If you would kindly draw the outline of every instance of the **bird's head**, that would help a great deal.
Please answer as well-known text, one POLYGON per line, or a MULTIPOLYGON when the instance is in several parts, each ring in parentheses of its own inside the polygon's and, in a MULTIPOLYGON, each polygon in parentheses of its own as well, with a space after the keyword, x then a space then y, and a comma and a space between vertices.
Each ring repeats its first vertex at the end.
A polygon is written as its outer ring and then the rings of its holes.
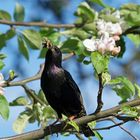
POLYGON ((60 65, 61 67, 62 58, 62 54, 60 50, 57 46, 53 46, 51 42, 48 40, 46 38, 42 44, 43 48, 47 48, 48 50, 46 54, 46 61, 49 63, 54 63, 56 65, 60 65))

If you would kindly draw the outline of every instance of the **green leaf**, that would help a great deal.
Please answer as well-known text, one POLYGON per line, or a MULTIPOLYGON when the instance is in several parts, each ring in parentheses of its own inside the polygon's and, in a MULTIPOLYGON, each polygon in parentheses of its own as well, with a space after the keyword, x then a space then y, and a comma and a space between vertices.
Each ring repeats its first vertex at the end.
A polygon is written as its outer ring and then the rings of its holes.
POLYGON ((45 104, 46 102, 46 106, 48 103, 45 96, 44 92, 40 89, 38 95, 37 95, 45 104))
POLYGON ((135 88, 133 84, 126 78, 126 77, 120 76, 116 78, 111 80, 111 81, 108 83, 112 85, 112 88, 117 94, 119 96, 122 98, 122 102, 128 101, 126 100, 128 99, 135 95, 135 88))
POLYGON ((9 105, 6 99, 3 95, 0 95, 0 113, 3 118, 3 119, 7 120, 9 117, 9 105))
POLYGON ((94 132, 94 133, 97 139, 99 140, 103 140, 103 138, 100 134, 99 132, 95 131, 94 132))
POLYGON ((10 106, 24 106, 28 105, 28 101, 25 97, 21 96, 17 98, 10 103, 10 106))
POLYGON ((29 114, 23 113, 22 114, 21 113, 13 124, 13 130, 17 133, 19 134, 22 133, 27 124, 29 119, 31 116, 27 115, 29 114))
POLYGON ((114 23, 119 22, 119 19, 118 19, 112 15, 102 15, 99 17, 107 22, 111 22, 114 23))
POLYGON ((109 58, 109 56, 103 55, 98 52, 95 52, 91 53, 91 58, 92 64, 94 68, 98 75, 99 74, 105 72, 109 71, 108 70, 109 58))
POLYGON ((139 98, 140 98, 140 86, 135 83, 135 85, 134 83, 135 89, 137 93, 139 98))
POLYGON ((0 70, 2 70, 5 65, 3 61, 0 60, 0 70))
POLYGON ((49 106, 48 106, 44 108, 43 111, 43 116, 48 119, 55 119, 56 117, 54 110, 49 106))
POLYGON ((108 84, 109 83, 111 79, 111 75, 107 72, 103 72, 105 73, 102 73, 102 81, 103 85, 108 84))
POLYGON ((91 121, 93 122, 89 122, 88 124, 90 128, 95 128, 96 125, 96 121, 91 121))
POLYGON ((12 28, 8 30, 5 34, 6 40, 8 40, 12 38, 16 35, 15 29, 12 28))
POLYGON ((21 21, 21 23, 24 19, 25 14, 24 7, 18 3, 17 2, 14 10, 14 17, 15 21, 21 21))
POLYGON ((137 46, 135 47, 139 47, 140 45, 140 35, 139 35, 130 34, 126 36, 137 46))
POLYGON ((77 12, 76 10, 75 15, 81 17, 83 21, 81 21, 85 23, 86 21, 86 23, 89 22, 93 22, 95 17, 95 11, 87 4, 89 3, 83 2, 78 6, 77 12))
POLYGON ((15 74, 14 70, 10 70, 9 73, 9 77, 12 81, 13 78, 14 80, 15 74))
POLYGON ((1 10, 0 11, 0 19, 5 20, 11 20, 11 16, 7 11, 1 10))
POLYGON ((42 28, 40 31, 40 33, 42 37, 43 39, 43 37, 47 37, 47 39, 51 41, 53 45, 57 45, 55 46, 59 45, 60 41, 59 41, 61 34, 56 30, 52 28, 42 28))
POLYGON ((81 40, 87 39, 89 36, 89 34, 85 31, 81 29, 73 29, 65 31, 64 30, 63 34, 68 35, 73 37, 77 37, 81 40))
POLYGON ((106 6, 108 5, 104 4, 102 0, 90 0, 90 1, 95 3, 103 7, 107 7, 106 8, 110 6, 106 6))
POLYGON ((29 52, 25 42, 19 35, 18 38, 18 42, 19 50, 24 57, 28 60, 29 60, 29 52))
POLYGON ((61 48, 62 52, 64 52, 68 53, 74 51, 76 51, 78 49, 77 45, 78 47, 78 42, 80 42, 76 39, 69 39, 67 40, 66 40, 63 44, 61 48))
POLYGON ((6 58, 7 56, 4 54, 0 54, 0 59, 2 60, 6 58))
POLYGON ((42 40, 41 37, 40 33, 34 30, 24 30, 22 33, 25 39, 25 40, 29 46, 33 49, 40 49, 42 40))
POLYGON ((121 108, 121 112, 131 117, 137 117, 138 115, 137 109, 134 107, 126 106, 122 106, 121 108))
POLYGON ((46 55, 46 53, 48 49, 46 48, 42 48, 40 52, 39 58, 44 58, 46 55))
POLYGON ((79 132, 79 127, 74 121, 70 121, 66 124, 68 124, 74 127, 77 132, 79 132))
POLYGON ((0 49, 2 49, 6 44, 6 39, 5 34, 0 34, 0 49))

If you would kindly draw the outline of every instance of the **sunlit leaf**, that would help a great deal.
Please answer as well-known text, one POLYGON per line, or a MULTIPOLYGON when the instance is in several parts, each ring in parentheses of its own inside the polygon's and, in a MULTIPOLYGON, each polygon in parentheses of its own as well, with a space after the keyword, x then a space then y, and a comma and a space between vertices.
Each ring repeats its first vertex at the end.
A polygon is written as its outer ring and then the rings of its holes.
POLYGON ((135 95, 135 88, 133 84, 126 78, 126 77, 120 76, 116 78, 111 80, 111 81, 108 83, 112 85, 112 88, 117 94, 119 96, 122 98, 122 102, 128 101, 126 100, 128 99, 135 95))
POLYGON ((6 40, 8 40, 12 38, 16 35, 15 29, 12 29, 12 28, 8 30, 5 34, 5 36, 6 40))
POLYGON ((39 92, 37 96, 45 103, 48 104, 44 93, 42 90, 39 90, 39 92))
POLYGON ((93 52, 91 55, 91 60, 94 68, 98 75, 99 74, 105 72, 107 72, 108 71, 109 57, 105 55, 103 55, 98 52, 93 52))
POLYGON ((107 72, 103 72, 105 73, 102 73, 102 81, 103 85, 108 84, 111 79, 111 75, 107 72))
POLYGON ((24 8, 21 4, 17 3, 16 4, 14 11, 14 17, 15 21, 23 21, 24 19, 25 13, 24 8))
POLYGON ((76 39, 70 39, 66 40, 63 44, 61 48, 62 52, 64 52, 68 53, 74 51, 75 51, 79 48, 77 47, 78 45, 78 40, 76 39))
POLYGON ((57 30, 50 28, 42 28, 40 31, 41 36, 43 37, 47 37, 49 41, 50 40, 51 41, 53 45, 59 45, 60 41, 59 40, 61 35, 57 30))
POLYGON ((3 61, 0 60, 0 70, 2 70, 5 65, 3 61))
POLYGON ((19 134, 22 133, 25 128, 27 124, 29 119, 31 116, 27 115, 29 114, 23 113, 22 114, 21 113, 13 124, 13 129, 15 132, 19 134))
POLYGON ((25 97, 21 96, 17 98, 10 103, 10 106, 24 106, 28 104, 28 101, 25 97))
POLYGON ((29 52, 25 42, 19 35, 18 37, 18 42, 19 50, 21 53, 21 55, 22 53, 24 57, 28 60, 29 60, 29 52))
POLYGON ((88 123, 89 127, 94 128, 95 128, 96 124, 96 121, 91 121, 93 122, 88 123))
POLYGON ((3 118, 3 119, 7 120, 9 117, 9 105, 6 99, 3 95, 0 95, 0 114, 3 118))
POLYGON ((0 19, 5 20, 11 20, 11 16, 7 11, 1 10, 0 11, 0 19))
POLYGON ((33 49, 40 49, 42 40, 40 33, 34 30, 24 30, 22 33, 25 39, 25 40, 29 46, 33 49))
POLYGON ((122 106, 121 108, 121 112, 131 117, 137 117, 138 115, 137 109, 135 107, 127 106, 122 106))
POLYGON ((140 98, 140 86, 139 85, 135 83, 134 85, 139 98, 140 98))
POLYGON ((79 126, 73 121, 69 121, 68 124, 74 127, 77 132, 79 132, 79 126))
POLYGON ((15 71, 14 70, 10 70, 9 73, 9 78, 12 80, 15 76, 15 71))
POLYGON ((83 2, 78 6, 77 12, 76 10, 75 15, 81 17, 84 23, 85 22, 92 22, 94 20, 95 16, 95 11, 87 4, 89 3, 83 2))
POLYGON ((103 138, 99 132, 95 131, 94 132, 94 133, 97 139, 99 140, 103 140, 103 138))
POLYGON ((102 0, 90 0, 90 1, 95 3, 103 7, 110 7, 108 6, 105 4, 104 4, 102 0))

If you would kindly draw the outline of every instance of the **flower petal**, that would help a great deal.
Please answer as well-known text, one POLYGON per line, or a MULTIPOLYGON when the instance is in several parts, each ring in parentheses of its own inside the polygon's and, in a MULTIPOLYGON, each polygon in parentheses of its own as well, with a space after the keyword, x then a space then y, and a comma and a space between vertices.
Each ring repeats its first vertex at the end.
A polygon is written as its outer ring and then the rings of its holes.
POLYGON ((3 81, 4 79, 3 75, 4 74, 0 73, 0 81, 3 81))
POLYGON ((4 90, 1 86, 0 88, 0 95, 3 95, 4 94, 4 90))
POLYGON ((87 39, 83 41, 84 46, 85 46, 88 51, 93 51, 97 50, 95 43, 95 41, 90 39, 87 39))

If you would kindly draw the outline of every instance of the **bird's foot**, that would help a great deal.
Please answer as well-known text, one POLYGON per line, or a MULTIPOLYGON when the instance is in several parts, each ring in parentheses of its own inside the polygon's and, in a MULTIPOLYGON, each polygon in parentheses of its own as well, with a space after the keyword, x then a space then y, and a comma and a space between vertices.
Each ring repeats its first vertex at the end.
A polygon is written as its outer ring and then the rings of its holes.
POLYGON ((56 118, 58 119, 50 125, 52 126, 56 124, 56 123, 61 122, 61 119, 60 118, 56 118))
POLYGON ((76 117, 77 119, 77 115, 72 115, 74 116, 71 116, 67 119, 71 121, 75 119, 76 117))

